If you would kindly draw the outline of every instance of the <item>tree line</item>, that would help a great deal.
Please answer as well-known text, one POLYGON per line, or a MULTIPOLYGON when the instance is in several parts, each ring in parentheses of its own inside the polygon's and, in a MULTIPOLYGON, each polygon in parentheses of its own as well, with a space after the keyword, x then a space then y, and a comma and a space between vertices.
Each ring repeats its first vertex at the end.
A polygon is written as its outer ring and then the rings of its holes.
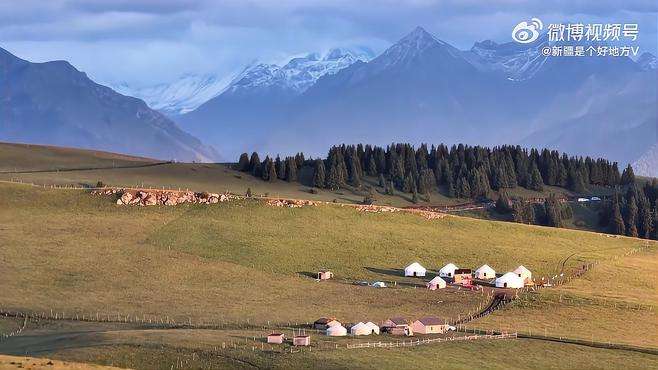
POLYGON ((641 186, 634 184, 628 187, 624 194, 616 192, 610 200, 604 203, 599 213, 599 222, 600 226, 606 228, 608 232, 614 234, 658 240, 658 180, 653 179, 652 182, 648 182, 641 186))
POLYGON ((336 190, 349 185, 359 189, 362 185, 364 176, 376 177, 386 193, 399 192, 428 195, 432 189, 442 190, 449 197, 480 199, 491 198, 491 192, 520 186, 531 190, 542 191, 546 185, 563 187, 576 192, 585 192, 588 185, 612 186, 630 184, 633 168, 627 167, 621 175, 617 164, 606 160, 569 156, 545 149, 541 151, 524 149, 519 146, 500 146, 492 148, 459 144, 449 148, 443 144, 429 147, 424 144, 416 149, 410 144, 398 143, 383 147, 360 144, 333 146, 325 159, 306 159, 302 153, 282 159, 278 156, 274 159, 267 156, 262 162, 257 152, 241 155, 236 166, 239 171, 248 172, 267 181, 298 181, 298 174, 304 166, 312 167, 313 175, 310 185, 314 187, 336 190))

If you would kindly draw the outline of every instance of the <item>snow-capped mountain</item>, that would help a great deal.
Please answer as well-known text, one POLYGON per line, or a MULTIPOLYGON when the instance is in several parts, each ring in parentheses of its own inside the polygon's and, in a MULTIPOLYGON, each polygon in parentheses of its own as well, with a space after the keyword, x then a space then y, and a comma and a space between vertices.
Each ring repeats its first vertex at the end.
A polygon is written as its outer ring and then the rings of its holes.
POLYGON ((253 141, 267 132, 271 128, 275 128, 277 120, 288 107, 291 101, 302 95, 319 81, 334 76, 349 67, 358 64, 364 64, 373 56, 372 52, 364 48, 355 49, 333 49, 321 56, 316 53, 292 59, 282 66, 271 64, 257 64, 250 68, 221 94, 211 99, 189 113, 181 115, 176 119, 191 133, 199 133, 206 140, 222 145, 222 153, 233 153, 253 146, 253 141))
POLYGON ((476 42, 470 50, 464 52, 464 56, 474 65, 483 71, 489 71, 503 74, 507 78, 514 81, 522 81, 533 77, 534 75, 542 66, 546 62, 547 58, 541 54, 541 47, 547 44, 547 37, 545 35, 531 44, 522 44, 511 42, 500 44, 490 40, 486 40, 481 42, 476 42))
POLYGON ((645 71, 658 69, 658 59, 652 54, 648 52, 644 52, 636 61, 639 66, 645 71))
POLYGON ((221 78, 214 74, 186 74, 173 82, 141 87, 133 86, 127 83, 111 84, 112 88, 122 94, 139 98, 143 100, 152 108, 172 117, 188 113, 221 94, 228 91, 232 94, 250 94, 259 89, 275 89, 293 95, 301 94, 325 74, 333 74, 357 61, 365 62, 372 58, 372 51, 366 48, 349 49, 345 48, 335 48, 323 55, 312 53, 305 56, 292 58, 289 62, 282 66, 274 64, 255 63, 248 66, 239 71, 221 78))
POLYGON ((633 163, 633 167, 637 175, 652 177, 658 178, 658 143, 653 146, 641 157, 637 161, 633 163))
POLYGON ((289 62, 282 66, 274 64, 258 64, 250 68, 225 91, 229 94, 250 94, 257 90, 269 90, 274 89, 294 95, 301 94, 316 82, 321 76, 334 74, 358 61, 366 62, 374 56, 370 50, 363 48, 355 49, 333 48, 323 56, 317 53, 311 53, 305 56, 292 58, 289 62))
POLYGON ((244 73, 246 69, 241 72, 231 74, 223 78, 210 74, 199 75, 189 74, 183 76, 171 83, 163 83, 151 86, 141 87, 133 87, 126 83, 117 84, 111 86, 117 91, 124 95, 136 97, 142 99, 152 108, 170 116, 174 116, 186 113, 195 109, 202 104, 225 91, 227 87, 244 73))
POLYGON ((545 35, 532 44, 525 45, 487 41, 476 43, 470 50, 461 51, 420 28, 416 28, 369 62, 355 62, 344 68, 316 79, 308 77, 308 68, 295 69, 295 64, 312 65, 323 58, 309 56, 292 61, 284 66, 259 65, 219 96, 180 118, 180 124, 194 134, 209 133, 204 138, 222 149, 228 157, 236 157, 240 152, 256 150, 273 154, 301 150, 314 156, 332 144, 362 142, 385 144, 392 141, 465 143, 486 145, 519 144, 530 147, 547 147, 579 155, 603 156, 624 164, 634 162, 656 142, 656 75, 651 71, 643 71, 641 61, 651 66, 651 59, 646 56, 636 62, 626 57, 543 58, 539 52, 547 41, 545 35), (294 81, 304 81, 297 90, 294 81))

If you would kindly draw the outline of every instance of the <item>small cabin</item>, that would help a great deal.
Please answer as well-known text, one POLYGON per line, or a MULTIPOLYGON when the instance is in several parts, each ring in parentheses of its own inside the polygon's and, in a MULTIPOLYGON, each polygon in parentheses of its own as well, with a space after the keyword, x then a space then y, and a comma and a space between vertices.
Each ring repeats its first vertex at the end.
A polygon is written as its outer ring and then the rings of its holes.
POLYGON ((277 344, 281 344, 284 342, 285 336, 283 333, 272 333, 267 336, 267 343, 277 344))
POLYGON ((317 279, 320 280, 326 280, 330 279, 334 277, 334 274, 329 270, 323 269, 319 271, 318 270, 317 279))
POLYGON ((443 320, 437 317, 425 317, 420 319, 413 322, 411 327, 414 333, 425 334, 438 334, 446 332, 448 329, 447 323, 443 320))
POLYGON ((453 282, 457 284, 468 285, 472 284, 472 270, 470 269, 456 269, 454 273, 454 275, 453 282))
POLYGON ((388 328, 398 327, 405 327, 409 326, 409 321, 402 317, 393 317, 384 321, 381 326, 386 332, 388 328))
POLYGON ((310 336, 306 335, 298 335, 293 337, 293 345, 296 346, 309 346, 310 344, 310 336))

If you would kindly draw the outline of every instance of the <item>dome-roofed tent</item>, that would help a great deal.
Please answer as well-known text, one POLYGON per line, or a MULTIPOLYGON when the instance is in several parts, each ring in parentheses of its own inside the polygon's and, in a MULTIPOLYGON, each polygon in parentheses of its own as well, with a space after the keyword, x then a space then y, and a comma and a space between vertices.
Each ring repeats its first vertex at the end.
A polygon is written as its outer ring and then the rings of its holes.
POLYGON ((426 284, 427 288, 431 290, 442 289, 446 287, 446 282, 441 277, 437 276, 436 276, 426 284))
POLYGON ((524 288, 524 283, 523 279, 516 274, 512 272, 508 272, 503 275, 495 280, 495 286, 501 288, 524 288))
POLYGON ((328 336, 343 336, 347 335, 347 329, 341 325, 335 325, 326 329, 325 334, 328 336))
POLYGON ((368 322, 364 324, 371 329, 371 333, 374 334, 380 334, 380 327, 376 324, 372 322, 368 322))
POLYGON ((405 276, 422 277, 426 276, 426 271, 427 271, 424 267, 417 262, 415 262, 405 267, 404 271, 405 275, 405 276))
POLYGON ((532 272, 522 265, 519 265, 513 272, 518 276, 523 279, 524 283, 526 283, 532 281, 532 272))
POLYGON ((491 279, 495 278, 495 270, 488 265, 484 264, 475 271, 475 278, 480 279, 491 279))
POLYGON ((439 270, 439 276, 442 277, 446 277, 453 278, 455 270, 459 268, 456 265, 452 263, 448 263, 443 267, 439 270))
POLYGON ((372 330, 369 326, 362 322, 359 322, 350 328, 350 334, 355 336, 362 335, 368 335, 372 334, 372 330))

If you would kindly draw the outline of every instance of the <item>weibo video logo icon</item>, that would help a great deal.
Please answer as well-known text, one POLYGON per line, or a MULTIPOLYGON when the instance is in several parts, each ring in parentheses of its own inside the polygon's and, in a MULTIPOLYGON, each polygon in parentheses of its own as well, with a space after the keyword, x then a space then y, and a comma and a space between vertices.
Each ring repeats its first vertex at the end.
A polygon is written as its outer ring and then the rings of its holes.
POLYGON ((513 40, 519 43, 525 44, 530 43, 536 40, 539 36, 539 31, 543 29, 543 24, 541 20, 537 18, 532 18, 530 22, 524 21, 515 26, 512 32, 512 36, 513 40))

